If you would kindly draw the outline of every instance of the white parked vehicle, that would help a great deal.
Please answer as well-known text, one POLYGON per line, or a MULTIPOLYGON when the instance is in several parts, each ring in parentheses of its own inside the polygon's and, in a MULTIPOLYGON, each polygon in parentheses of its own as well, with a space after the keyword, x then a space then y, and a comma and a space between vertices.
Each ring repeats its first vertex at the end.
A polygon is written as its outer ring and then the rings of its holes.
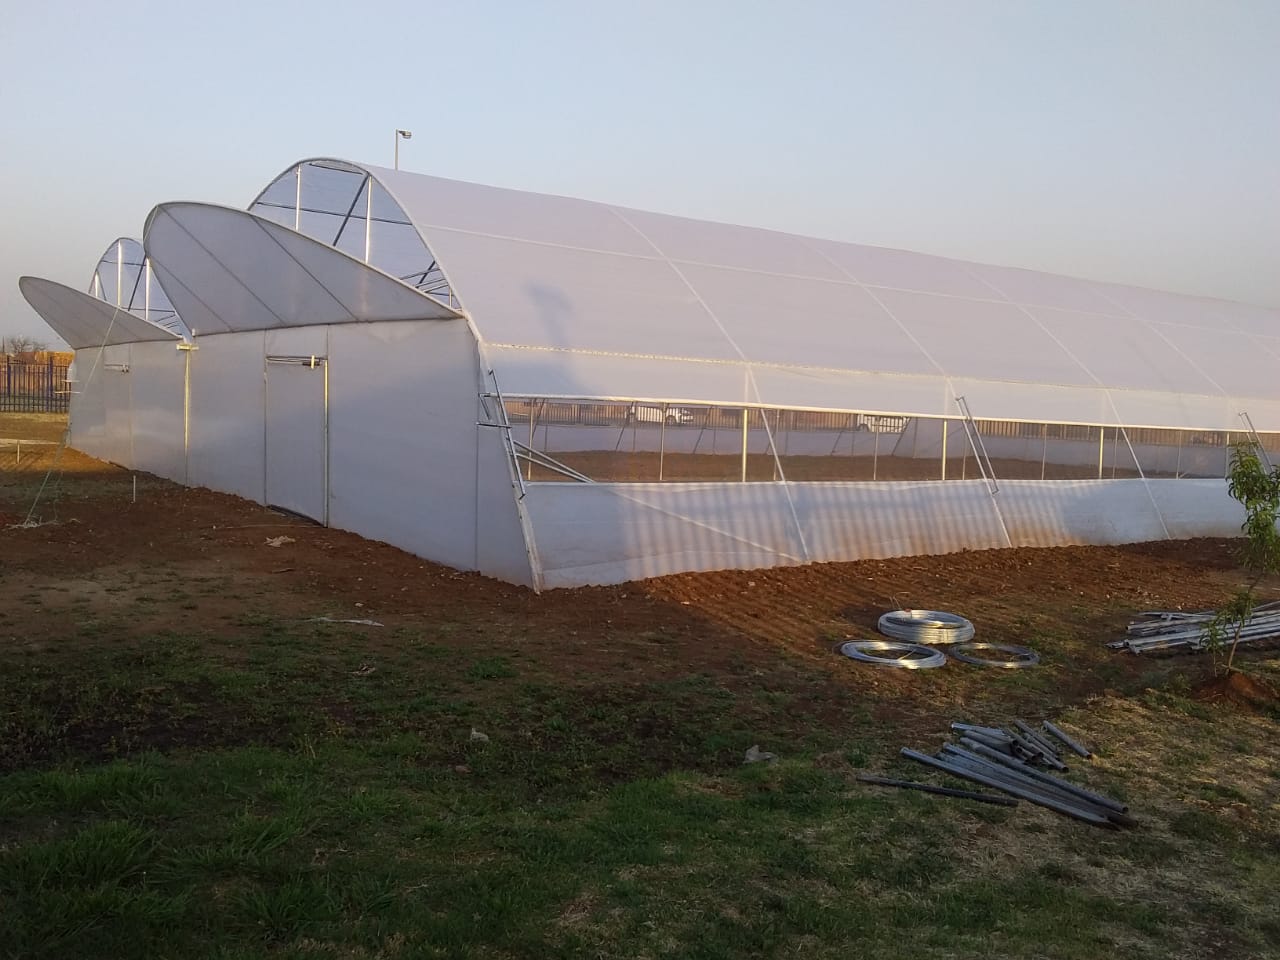
POLYGON ((634 403, 628 409, 627 418, 629 422, 667 423, 673 425, 686 425, 694 422, 694 412, 690 408, 679 406, 669 406, 664 408, 658 405, 634 403))

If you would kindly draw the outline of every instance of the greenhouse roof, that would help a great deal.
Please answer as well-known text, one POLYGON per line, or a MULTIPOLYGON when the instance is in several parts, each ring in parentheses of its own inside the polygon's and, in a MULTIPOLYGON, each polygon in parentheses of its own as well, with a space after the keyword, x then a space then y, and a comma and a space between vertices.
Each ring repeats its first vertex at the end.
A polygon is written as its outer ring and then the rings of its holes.
POLYGON ((181 338, 171 330, 132 314, 123 308, 50 280, 28 276, 20 278, 19 287, 27 301, 58 335, 74 350, 145 341, 171 341, 177 343, 181 338))
POLYGON ((177 202, 158 205, 149 215, 143 241, 154 271, 185 322, 195 332, 203 334, 380 320, 451 319, 460 316, 455 310, 334 248, 248 212, 205 203, 177 202))
MULTIPOLYGON (((976 419, 1237 430, 1246 412, 1258 430, 1280 432, 1280 310, 634 210, 597 202, 516 191, 329 159, 296 163, 263 190, 248 212, 196 203, 163 203, 148 217, 144 247, 163 292, 149 306, 175 312, 198 335, 333 323, 467 317, 500 389, 511 396, 741 405, 925 416, 956 416, 961 396, 976 419)), ((23 293, 73 347, 148 339, 168 338, 164 329, 59 285, 27 278, 23 293)), ((96 273, 99 296, 138 300, 137 252, 123 240, 96 273)))
POLYGON ((1206 428, 1239 427, 1238 413, 1248 411, 1259 429, 1280 429, 1280 310, 634 210, 590 201, 521 192, 375 167, 363 167, 404 208, 475 324, 505 392, 515 395, 636 398, 955 415, 955 396, 966 396, 975 417, 1206 428))

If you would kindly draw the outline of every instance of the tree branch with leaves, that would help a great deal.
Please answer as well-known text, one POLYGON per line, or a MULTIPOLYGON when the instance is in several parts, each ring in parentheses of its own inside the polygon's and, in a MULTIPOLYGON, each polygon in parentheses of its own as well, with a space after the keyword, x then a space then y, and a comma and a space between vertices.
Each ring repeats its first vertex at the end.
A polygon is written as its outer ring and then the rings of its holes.
POLYGON ((1280 467, 1266 467, 1256 442, 1247 440, 1235 444, 1232 449, 1228 482, 1228 494, 1244 506, 1246 517, 1241 528, 1245 538, 1240 560, 1251 579, 1220 607, 1207 627, 1207 637, 1210 649, 1219 650, 1230 637, 1231 644, 1224 672, 1231 672, 1242 631, 1248 625, 1258 601, 1257 586, 1265 576, 1280 573, 1280 529, 1276 526, 1280 517, 1280 467))

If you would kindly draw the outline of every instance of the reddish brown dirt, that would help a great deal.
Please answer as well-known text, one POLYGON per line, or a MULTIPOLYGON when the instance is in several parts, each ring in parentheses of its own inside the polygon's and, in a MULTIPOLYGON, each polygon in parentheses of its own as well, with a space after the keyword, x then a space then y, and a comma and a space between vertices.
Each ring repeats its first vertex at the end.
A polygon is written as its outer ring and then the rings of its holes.
POLYGON ((1197 685, 1191 693, 1194 698, 1203 702, 1228 705, 1244 712, 1259 714, 1275 713, 1280 706, 1280 693, 1258 678, 1236 671, 1224 675, 1211 678, 1197 685))
MULTIPOLYGON (((126 620, 138 634, 193 630, 225 638, 231 650, 249 622, 318 616, 378 619, 390 628, 429 629, 458 646, 519 657, 522 675, 584 687, 706 674, 728 685, 790 683, 789 695, 819 704, 860 702, 871 717, 918 721, 931 730, 946 716, 1007 716, 1014 707, 1042 714, 1108 688, 1132 687, 1153 670, 1202 669, 1203 660, 1154 661, 1104 649, 1136 610, 1156 608, 1203 608, 1221 602, 1239 579, 1230 541, 1206 540, 1098 548, 1016 549, 776 569, 679 575, 610 587, 552 591, 545 595, 432 564, 386 545, 286 517, 235 497, 182 487, 141 474, 134 504, 130 474, 71 451, 49 451, 15 464, 0 452, 0 511, 24 517, 47 466, 58 463, 61 480, 36 513, 55 522, 32 528, 0 527, 0 623, 0 643, 77 643, 92 616, 126 620), (833 653, 833 646, 848 637, 871 637, 879 613, 897 607, 948 609, 971 618, 982 640, 1028 644, 1042 654, 1044 666, 1028 671, 995 671, 953 665, 926 673, 865 668, 833 653), (293 540, 273 548, 266 541, 282 534, 293 540)), ((404 642, 389 628, 369 644, 404 642)))
MULTIPOLYGON (((656 452, 634 452, 624 449, 616 451, 589 451, 563 452, 549 451, 549 455, 573 469, 599 481, 654 482, 659 481, 736 481, 741 479, 743 466, 740 453, 696 454, 668 452, 660 458, 656 452)), ((938 458, 897 457, 885 453, 878 456, 784 456, 780 458, 786 478, 797 481, 940 480, 942 466, 938 458)), ((991 461, 996 475, 1002 479, 1097 479, 1097 466, 1066 465, 997 458, 991 461)), ((753 453, 747 457, 746 477, 751 483, 779 479, 773 455, 753 453)), ((975 460, 956 457, 947 459, 947 479, 980 479, 981 474, 975 460)), ((531 478, 535 481, 557 481, 565 478, 550 468, 534 465, 531 478)), ((1106 478, 1134 478, 1141 475, 1135 470, 1105 468, 1106 478)))

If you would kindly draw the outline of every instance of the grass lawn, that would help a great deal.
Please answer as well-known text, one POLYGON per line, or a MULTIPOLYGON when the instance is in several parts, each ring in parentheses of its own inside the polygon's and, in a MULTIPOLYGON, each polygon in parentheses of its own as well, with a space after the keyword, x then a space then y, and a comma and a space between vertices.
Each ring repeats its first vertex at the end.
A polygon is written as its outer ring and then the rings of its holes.
POLYGON ((90 643, 6 653, 0 695, 0 954, 13 957, 468 956, 482 957, 1007 956, 1095 957, 1120 948, 1127 957, 1258 956, 1280 952, 1280 838, 1276 833, 1280 759, 1274 719, 1223 714, 1169 690, 1100 699, 1070 718, 1102 754, 1087 781, 1128 797, 1144 828, 1109 834, 1025 805, 1013 811, 861 786, 851 779, 862 768, 897 770, 898 731, 862 722, 828 729, 788 722, 788 702, 806 667, 780 660, 779 675, 753 693, 735 692, 711 676, 582 692, 526 677, 519 658, 473 655, 426 632, 404 631, 369 648, 370 627, 269 622, 246 625, 253 642, 237 646, 197 634, 125 639, 124 624, 97 623, 90 643), (756 741, 782 755, 777 764, 738 765, 740 752, 756 741))

